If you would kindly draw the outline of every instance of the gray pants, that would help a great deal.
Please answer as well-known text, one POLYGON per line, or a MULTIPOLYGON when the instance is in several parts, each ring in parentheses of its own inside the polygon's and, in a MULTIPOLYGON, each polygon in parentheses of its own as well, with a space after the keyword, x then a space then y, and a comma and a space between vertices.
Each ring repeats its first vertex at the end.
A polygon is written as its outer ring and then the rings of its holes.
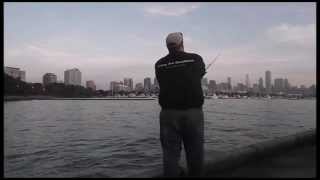
POLYGON ((181 150, 182 141, 185 149, 187 163, 188 167, 188 171, 190 176, 201 176, 203 172, 204 150, 204 121, 203 112, 201 108, 192 108, 194 109, 182 110, 162 110, 160 113, 160 137, 163 153, 163 164, 164 176, 177 177, 180 173, 179 163, 181 150))

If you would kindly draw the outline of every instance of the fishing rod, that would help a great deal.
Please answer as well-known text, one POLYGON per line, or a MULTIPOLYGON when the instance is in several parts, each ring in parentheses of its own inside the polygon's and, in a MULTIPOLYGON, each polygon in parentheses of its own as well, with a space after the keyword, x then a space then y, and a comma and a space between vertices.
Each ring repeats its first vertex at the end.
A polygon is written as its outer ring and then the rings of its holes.
POLYGON ((214 59, 207 67, 206 70, 208 70, 211 65, 215 62, 216 62, 216 61, 220 55, 220 52, 214 59))

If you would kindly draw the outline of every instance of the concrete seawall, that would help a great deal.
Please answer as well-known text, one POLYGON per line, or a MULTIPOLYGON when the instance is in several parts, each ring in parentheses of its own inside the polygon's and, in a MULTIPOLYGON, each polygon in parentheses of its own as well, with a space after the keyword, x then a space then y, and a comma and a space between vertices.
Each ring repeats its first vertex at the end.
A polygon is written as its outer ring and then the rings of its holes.
POLYGON ((4 96, 4 99, 2 100, 7 101, 18 101, 33 100, 50 100, 55 98, 56 97, 48 96, 4 96))
MULTIPOLYGON (((310 130, 291 135, 286 136, 254 144, 237 149, 230 152, 219 154, 213 151, 206 152, 205 157, 205 175, 213 174, 216 173, 237 167, 239 167, 245 163, 264 157, 284 153, 289 150, 294 149, 300 147, 304 145, 311 145, 316 143, 316 129, 310 130)), ((162 168, 160 167, 156 169, 143 172, 129 177, 146 177, 144 178, 153 177, 162 177, 162 168)), ((182 167, 186 172, 186 166, 184 161, 182 167)))

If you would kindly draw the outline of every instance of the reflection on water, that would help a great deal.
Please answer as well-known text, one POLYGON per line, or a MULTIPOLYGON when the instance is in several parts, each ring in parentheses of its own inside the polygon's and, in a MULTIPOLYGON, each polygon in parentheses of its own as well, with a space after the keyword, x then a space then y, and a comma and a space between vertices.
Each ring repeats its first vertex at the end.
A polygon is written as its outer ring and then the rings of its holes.
MULTIPOLYGON (((4 123, 5 177, 114 177, 129 176, 134 173, 160 167, 162 154, 159 138, 159 127, 158 116, 161 109, 156 101, 79 101, 75 100, 65 101, 36 101, 4 102, 4 123)), ((250 144, 310 129, 316 127, 315 112, 315 100, 301 100, 297 101, 281 100, 270 100, 272 101, 230 99, 226 100, 210 100, 205 101, 204 109, 205 115, 205 149, 218 151, 227 151, 250 144)))

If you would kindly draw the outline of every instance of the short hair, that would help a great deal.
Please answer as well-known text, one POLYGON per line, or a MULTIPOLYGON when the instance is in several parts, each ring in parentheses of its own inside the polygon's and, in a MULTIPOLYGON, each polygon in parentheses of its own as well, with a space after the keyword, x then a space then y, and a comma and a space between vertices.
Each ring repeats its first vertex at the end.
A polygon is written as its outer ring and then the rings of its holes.
POLYGON ((180 44, 171 43, 167 44, 167 47, 170 52, 176 51, 180 51, 178 50, 182 47, 180 46, 183 46, 183 39, 180 44))
POLYGON ((169 51, 178 51, 181 47, 182 45, 183 47, 183 36, 182 32, 175 32, 168 34, 168 35, 166 39, 167 49, 168 47, 169 51))

